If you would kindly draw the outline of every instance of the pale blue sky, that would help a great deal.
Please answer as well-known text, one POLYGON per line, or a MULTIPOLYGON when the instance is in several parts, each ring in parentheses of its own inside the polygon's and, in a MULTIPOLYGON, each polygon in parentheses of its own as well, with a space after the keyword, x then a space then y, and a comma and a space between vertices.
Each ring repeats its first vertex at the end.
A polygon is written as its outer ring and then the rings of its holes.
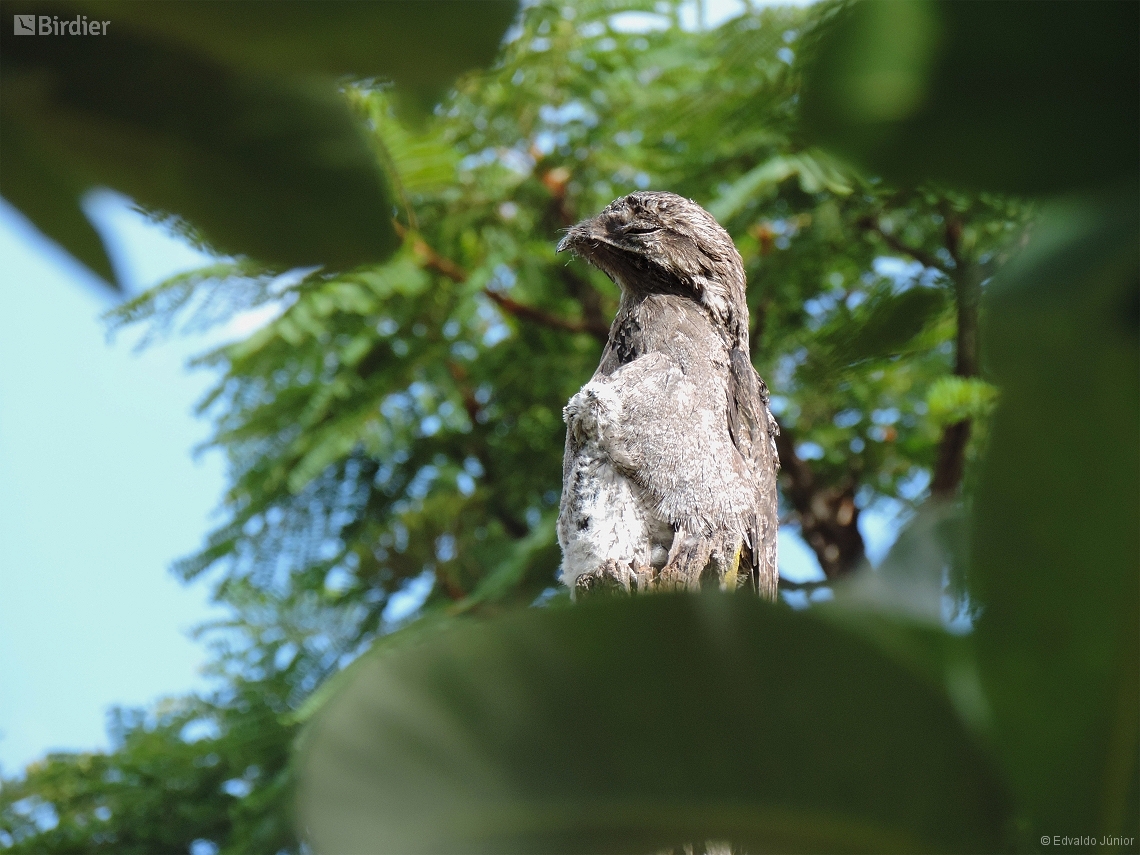
MULTIPOLYGON (((0 770, 9 775, 47 750, 105 746, 105 710, 114 703, 136 705, 205 684, 198 674, 205 652, 185 632, 211 614, 204 585, 182 586, 166 570, 171 561, 198 547, 223 486, 223 467, 216 454, 193 461, 190 449, 206 437, 208 425, 191 417, 191 407, 210 381, 206 373, 184 371, 185 360, 203 344, 180 338, 138 354, 132 353, 129 335, 109 346, 99 316, 115 303, 90 274, 38 234, 7 203, 0 203, 0 510, 0 770)), ((123 198, 104 193, 91 208, 112 239, 114 259, 132 291, 202 263, 203 256, 134 215, 123 198)))

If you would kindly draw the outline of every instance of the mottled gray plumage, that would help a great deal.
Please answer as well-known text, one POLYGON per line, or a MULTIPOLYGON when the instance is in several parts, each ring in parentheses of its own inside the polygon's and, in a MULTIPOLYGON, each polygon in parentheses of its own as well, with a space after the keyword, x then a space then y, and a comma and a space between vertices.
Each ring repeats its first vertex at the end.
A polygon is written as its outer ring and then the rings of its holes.
POLYGON ((570 250, 605 272, 621 289, 621 302, 595 375, 565 407, 567 434, 558 536, 563 553, 562 580, 575 591, 612 586, 627 588, 692 588, 711 578, 727 588, 749 579, 762 595, 774 599, 777 585, 776 544, 777 517, 775 423, 768 409, 768 391, 750 363, 744 265, 729 236, 700 205, 669 192, 636 192, 614 202, 595 217, 572 227, 557 249, 570 250))

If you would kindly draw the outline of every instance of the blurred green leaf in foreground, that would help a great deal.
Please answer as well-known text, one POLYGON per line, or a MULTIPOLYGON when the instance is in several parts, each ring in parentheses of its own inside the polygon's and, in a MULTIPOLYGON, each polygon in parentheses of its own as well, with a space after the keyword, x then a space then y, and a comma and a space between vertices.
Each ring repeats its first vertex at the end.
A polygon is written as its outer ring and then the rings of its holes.
POLYGON ((1135 141, 1140 120, 1136 34, 1140 16, 1136 4, 1099 1, 1082 4, 1079 11, 1062 2, 1043 2, 1031 11, 1011 0, 973 4, 917 0, 903 3, 855 3, 839 11, 818 29, 806 51, 812 65, 805 81, 803 117, 806 129, 818 141, 900 184, 935 180, 966 188, 1033 194, 1097 187, 1138 171, 1135 141))
POLYGON ((656 851, 686 840, 727 839, 749 851, 970 851, 991 852, 1000 846, 1007 807, 1001 780, 948 701, 925 676, 899 667, 870 643, 849 637, 818 617, 770 607, 745 596, 660 596, 527 613, 447 633, 403 653, 362 661, 350 686, 334 699, 307 742, 302 819, 321 852, 508 852, 656 851))
POLYGON ((102 241, 81 210, 84 192, 103 185, 124 192, 146 208, 183 218, 217 252, 250 256, 280 268, 323 265, 339 270, 387 258, 399 243, 391 223, 394 200, 362 130, 336 91, 335 79, 346 74, 401 82, 414 99, 431 101, 458 73, 490 61, 516 8, 513 0, 498 0, 460 7, 455 3, 338 3, 334 4, 233 2, 225 3, 44 2, 24 0, 8 9, 50 23, 54 33, 19 37, 5 27, 0 54, 0 140, 5 156, 0 192, 42 231, 106 281, 116 281, 102 241), (105 34, 54 35, 55 24, 89 20, 108 21, 105 34))

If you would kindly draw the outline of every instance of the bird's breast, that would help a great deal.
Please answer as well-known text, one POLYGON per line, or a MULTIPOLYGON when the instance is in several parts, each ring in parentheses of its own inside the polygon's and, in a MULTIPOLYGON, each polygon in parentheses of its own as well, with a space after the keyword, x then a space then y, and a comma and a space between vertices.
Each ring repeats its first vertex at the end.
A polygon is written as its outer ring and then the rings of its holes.
POLYGON ((610 444, 611 435, 616 425, 620 423, 622 411, 622 399, 612 384, 592 380, 570 399, 563 412, 568 431, 581 445, 591 444, 603 448, 610 444))

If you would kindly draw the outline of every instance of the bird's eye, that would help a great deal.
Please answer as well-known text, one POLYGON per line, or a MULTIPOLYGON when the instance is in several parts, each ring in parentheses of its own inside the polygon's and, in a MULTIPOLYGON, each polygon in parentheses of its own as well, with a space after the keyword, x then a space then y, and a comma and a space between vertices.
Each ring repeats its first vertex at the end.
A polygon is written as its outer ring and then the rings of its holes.
POLYGON ((659 227, 653 226, 631 226, 625 230, 625 234, 630 235, 645 235, 660 231, 659 227))

